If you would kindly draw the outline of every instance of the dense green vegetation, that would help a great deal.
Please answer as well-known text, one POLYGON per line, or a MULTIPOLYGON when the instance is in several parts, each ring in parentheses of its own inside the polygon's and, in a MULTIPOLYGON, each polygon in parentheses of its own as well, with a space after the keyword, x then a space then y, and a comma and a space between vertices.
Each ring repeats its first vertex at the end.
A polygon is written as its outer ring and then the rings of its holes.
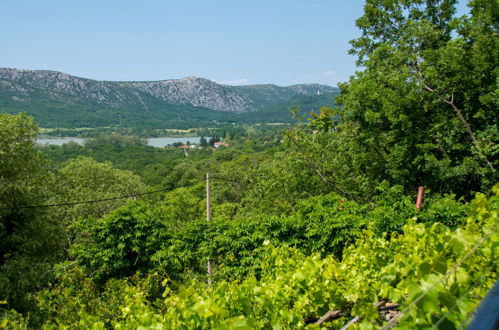
MULTIPOLYGON (((12 94, 12 91, 0 84, 0 112, 13 114, 24 112, 34 117, 41 126, 51 128, 73 129, 82 127, 93 128, 111 127, 115 129, 131 128, 136 130, 143 129, 149 130, 167 127, 174 129, 184 129, 202 127, 210 127, 232 123, 247 123, 292 122, 289 108, 302 107, 305 112, 315 107, 330 106, 334 105, 334 98, 338 93, 336 88, 327 86, 323 87, 330 92, 319 95, 306 96, 294 91, 292 87, 279 87, 274 85, 228 86, 222 87, 230 91, 234 91, 243 96, 248 96, 257 111, 239 114, 233 112, 217 111, 204 107, 187 104, 170 104, 159 98, 144 94, 140 98, 140 102, 137 94, 119 83, 107 82, 109 89, 101 90, 102 94, 106 91, 111 93, 110 98, 119 98, 107 103, 88 99, 88 94, 77 97, 73 94, 64 94, 54 97, 57 92, 49 93, 43 90, 37 89, 32 90, 32 82, 21 82, 21 88, 31 91, 24 99, 12 94), (127 102, 123 103, 123 96, 127 102)), ((81 91, 92 94, 99 90, 98 82, 94 81, 84 80, 90 90, 81 91)), ((5 81, 6 86, 10 85, 10 81, 5 81)))
POLYGON ((340 328, 354 320, 353 327, 370 329, 385 325, 406 328, 454 328, 467 323, 479 302, 497 279, 499 246, 498 222, 499 200, 496 103, 497 85, 497 6, 494 1, 471 0, 471 17, 453 18, 453 0, 411 1, 367 0, 364 15, 356 22, 364 35, 352 44, 364 70, 342 86, 338 107, 321 107, 307 117, 295 112, 295 126, 233 125, 202 130, 199 135, 221 138, 230 147, 185 149, 148 147, 140 137, 113 133, 94 137, 81 146, 72 143, 61 146, 36 146, 37 128, 31 116, 0 114, 0 326, 11 328, 133 328, 142 327, 195 329, 312 328, 340 328), (205 173, 211 173, 211 222, 206 222, 205 173), (418 185, 427 187, 424 204, 419 210, 414 207, 418 185), (383 306, 396 310, 392 314, 378 309, 383 306), (331 318, 323 323, 321 317, 329 313, 331 318), (208 259, 213 273, 207 274, 208 259))
POLYGON ((35 102, 31 102, 27 104, 11 101, 9 95, 0 95, 0 100, 4 101, 0 106, 0 111, 6 113, 26 112, 35 117, 42 127, 65 128, 91 127, 95 128, 113 126, 148 128, 166 127, 180 129, 204 126, 210 126, 220 121, 227 122, 234 118, 238 118, 233 114, 188 105, 159 104, 149 106, 151 112, 146 115, 140 110, 140 105, 124 106, 118 109, 112 107, 95 104, 69 104, 62 102, 58 104, 51 101, 45 100, 43 96, 38 97, 35 102))
POLYGON ((179 135, 186 134, 175 130, 189 130, 189 134, 199 135, 200 132, 216 128, 220 130, 230 130, 232 126, 236 126, 256 124, 293 124, 294 120, 291 110, 297 109, 297 114, 304 116, 310 116, 310 111, 325 106, 333 106, 337 93, 326 93, 313 96, 298 95, 287 101, 263 107, 257 111, 238 114, 216 111, 184 105, 175 105, 163 106, 157 109, 152 108, 153 113, 150 118, 139 117, 132 118, 126 113, 130 112, 138 116, 137 112, 130 109, 119 111, 115 109, 109 109, 105 111, 91 110, 93 106, 76 106, 62 113, 51 110, 53 118, 48 116, 45 112, 37 113, 29 107, 40 109, 39 104, 32 104, 28 107, 24 106, 15 107, 8 105, 2 108, 0 104, 0 112, 10 113, 14 114, 20 111, 28 113, 39 119, 38 123, 42 126, 52 128, 42 132, 43 136, 69 136, 92 137, 113 132, 125 135, 136 135, 146 137, 169 135, 179 135), (92 113, 102 113, 109 117, 97 119, 93 117, 92 113))
POLYGON ((239 114, 233 120, 234 122, 245 123, 271 123, 275 122, 280 123, 292 123, 294 120, 289 110, 298 108, 298 115, 309 115, 310 111, 315 109, 319 109, 325 106, 333 106, 335 98, 338 93, 323 93, 325 94, 311 96, 301 95, 297 95, 288 101, 268 106, 258 111, 239 114))

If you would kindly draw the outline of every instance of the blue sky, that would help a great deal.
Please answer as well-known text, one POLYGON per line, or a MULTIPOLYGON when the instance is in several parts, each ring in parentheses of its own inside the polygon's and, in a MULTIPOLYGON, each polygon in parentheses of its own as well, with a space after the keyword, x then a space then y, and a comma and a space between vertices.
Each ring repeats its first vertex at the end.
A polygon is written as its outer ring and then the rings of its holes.
MULTIPOLYGON (((335 86, 339 82, 346 81, 355 71, 354 58, 347 54, 349 47, 348 41, 361 35, 355 27, 355 19, 362 15, 363 1, 359 0, 196 0, 144 0, 140 1, 122 0, 1 0, 0 5, 0 67, 56 70, 82 77, 103 80, 154 80, 171 79, 193 76, 203 77, 227 84, 243 84, 274 83, 280 85, 317 82, 335 86)), ((460 12, 464 11, 465 5, 460 5, 460 12)))

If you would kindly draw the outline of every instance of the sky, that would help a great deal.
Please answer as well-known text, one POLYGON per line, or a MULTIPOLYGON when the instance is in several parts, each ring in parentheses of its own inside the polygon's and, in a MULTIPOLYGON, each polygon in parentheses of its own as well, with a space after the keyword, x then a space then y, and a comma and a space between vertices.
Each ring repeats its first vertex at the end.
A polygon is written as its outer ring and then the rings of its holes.
MULTIPOLYGON (((182 78, 194 76, 207 78, 224 84, 235 85, 270 83, 285 86, 301 83, 320 83, 334 86, 349 79, 355 72, 355 57, 348 55, 349 41, 360 36, 354 20, 362 15, 363 1, 357 0, 132 0, 0 0, 0 67, 59 71, 89 79, 121 81, 145 81, 182 78)), ((466 6, 461 4, 457 9, 464 13, 466 6)))

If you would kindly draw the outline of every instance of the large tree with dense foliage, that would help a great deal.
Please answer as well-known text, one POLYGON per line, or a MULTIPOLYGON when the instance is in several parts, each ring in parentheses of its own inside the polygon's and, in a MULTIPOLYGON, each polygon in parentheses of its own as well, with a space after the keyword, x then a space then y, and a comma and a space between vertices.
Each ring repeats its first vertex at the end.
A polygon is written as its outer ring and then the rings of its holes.
POLYGON ((38 129, 32 117, 22 114, 14 115, 0 114, 0 299, 6 299, 10 306, 20 311, 26 311, 33 305, 29 297, 31 293, 47 283, 52 275, 52 265, 67 258, 66 249, 76 235, 72 224, 76 218, 101 217, 105 215, 111 210, 127 203, 126 199, 112 200, 97 203, 51 207, 38 207, 49 204, 59 204, 100 199, 143 192, 146 188, 138 176, 130 172, 113 168, 110 163, 99 163, 92 159, 83 157, 69 160, 60 171, 49 171, 48 163, 41 153, 35 148, 35 140, 38 129))
POLYGON ((14 115, 0 114, 0 297, 7 300, 14 307, 21 311, 25 311, 31 305, 28 298, 27 293, 37 288, 50 277, 50 269, 53 262, 59 259, 62 253, 60 229, 55 220, 45 209, 25 208, 20 207, 42 204, 47 201, 50 191, 48 187, 51 177, 45 170, 45 162, 41 154, 34 149, 34 140, 38 129, 32 118, 22 114, 14 115))
POLYGON ((497 152, 498 130, 497 122, 498 24, 498 6, 495 0, 470 1, 471 17, 454 18, 456 0, 389 0, 366 0, 365 13, 356 22, 362 33, 361 37, 352 41, 352 53, 358 56, 357 64, 363 69, 342 86, 342 95, 339 100, 346 110, 345 120, 353 125, 351 132, 354 139, 373 152, 366 166, 384 164, 382 170, 376 172, 376 180, 386 179, 406 186, 407 190, 414 190, 417 185, 424 185, 439 191, 453 191, 465 196, 474 191, 488 189, 497 179, 497 152))

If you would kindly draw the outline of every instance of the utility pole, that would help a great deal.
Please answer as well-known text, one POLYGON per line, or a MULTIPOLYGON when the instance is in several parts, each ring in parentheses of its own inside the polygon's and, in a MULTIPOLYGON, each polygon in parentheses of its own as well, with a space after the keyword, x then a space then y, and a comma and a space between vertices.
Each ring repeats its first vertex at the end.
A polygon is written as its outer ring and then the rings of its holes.
MULTIPOLYGON (((210 174, 206 172, 206 208, 207 222, 211 222, 211 206, 210 185, 210 174)), ((212 280, 212 267, 210 259, 209 260, 209 256, 207 262, 207 266, 208 284, 210 284, 211 286, 212 280)))

